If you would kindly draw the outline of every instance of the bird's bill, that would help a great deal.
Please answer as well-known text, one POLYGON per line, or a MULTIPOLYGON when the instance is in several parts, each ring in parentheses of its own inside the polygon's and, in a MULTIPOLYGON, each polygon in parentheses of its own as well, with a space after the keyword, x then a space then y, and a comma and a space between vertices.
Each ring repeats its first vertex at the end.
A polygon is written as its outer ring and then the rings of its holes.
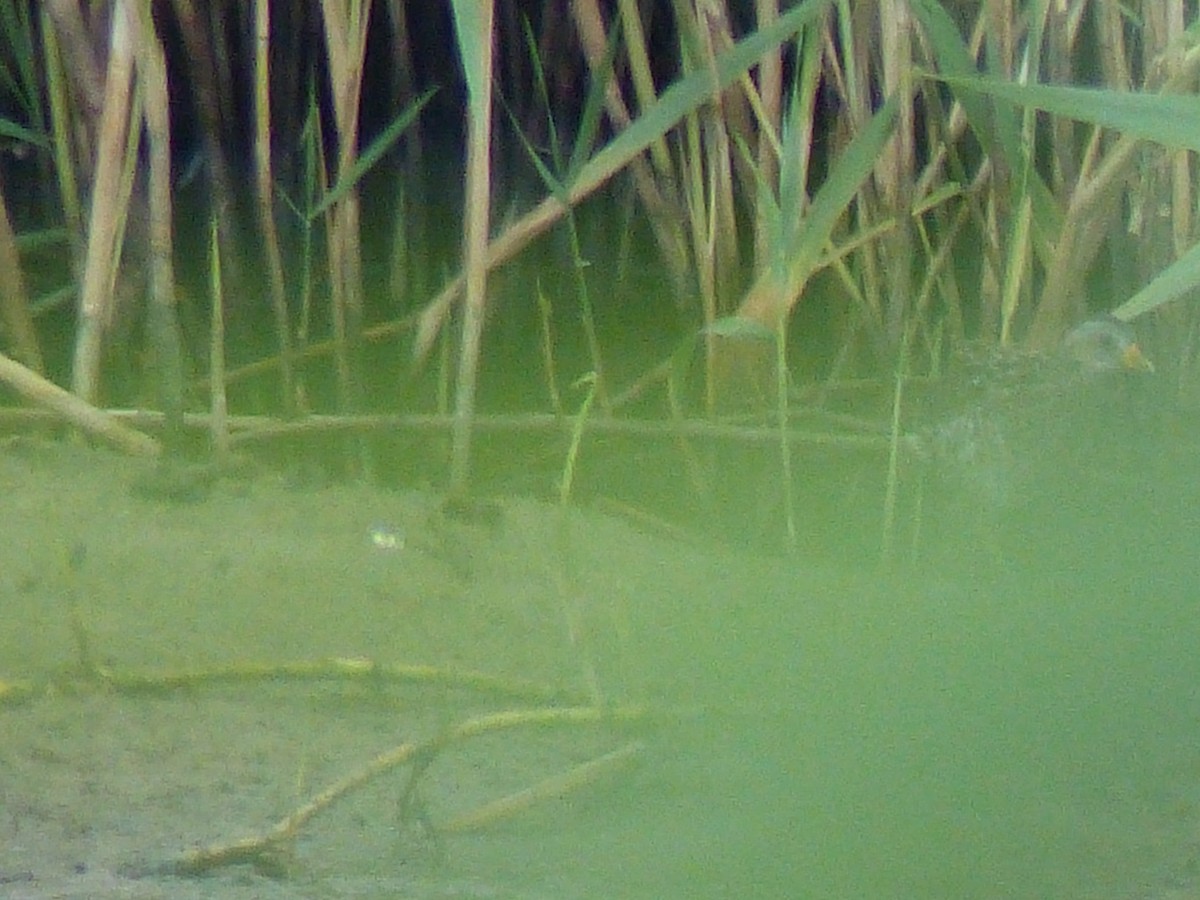
POLYGON ((1125 369, 1131 371, 1137 371, 1154 372, 1154 367, 1151 361, 1142 351, 1140 347, 1137 343, 1131 343, 1125 350, 1122 355, 1122 364, 1125 369))

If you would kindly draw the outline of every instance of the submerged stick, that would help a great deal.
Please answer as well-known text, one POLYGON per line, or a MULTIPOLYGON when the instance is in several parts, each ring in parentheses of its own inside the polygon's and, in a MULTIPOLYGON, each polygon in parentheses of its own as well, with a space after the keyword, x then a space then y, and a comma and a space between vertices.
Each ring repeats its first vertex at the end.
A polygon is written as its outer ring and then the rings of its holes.
MULTIPOLYGON (((310 415, 292 422, 265 415, 229 415, 230 443, 235 448, 249 444, 346 431, 395 431, 434 432, 450 430, 454 421, 450 414, 416 414, 310 415)), ((780 435, 778 427, 717 423, 699 419, 662 420, 592 416, 587 427, 594 433, 665 439, 696 438, 752 444, 777 443, 780 435)), ((788 427, 788 440, 797 444, 818 447, 837 447, 848 451, 879 452, 889 448, 889 436, 867 428, 868 424, 838 417, 823 417, 844 430, 788 427)), ((472 423, 479 432, 559 432, 569 436, 574 420, 548 413, 478 414, 472 423)), ((149 429, 164 427, 163 413, 141 410, 95 410, 119 422, 149 429)), ((0 408, 0 427, 33 425, 46 418, 45 411, 25 408, 0 408)), ((184 413, 184 425, 189 428, 211 430, 211 415, 203 413, 184 413)), ((901 435, 901 446, 907 451, 914 446, 910 435, 901 435)))
POLYGON ((0 380, 26 399, 50 411, 57 417, 133 455, 156 458, 161 452, 161 442, 123 424, 117 419, 42 377, 9 357, 0 353, 0 380))
MULTIPOLYGON (((407 763, 426 767, 433 757, 452 746, 472 738, 516 728, 629 722, 644 719, 649 711, 639 707, 598 708, 593 706, 499 711, 469 719, 426 741, 402 743, 378 755, 360 768, 326 787, 261 834, 226 843, 197 848, 183 855, 169 870, 176 875, 195 877, 228 865, 249 864, 264 874, 279 877, 285 875, 291 845, 300 830, 317 815, 377 777, 407 763)), ((568 787, 589 783, 586 772, 563 782, 568 787)))
POLYGON ((439 834, 460 834, 482 830, 524 812, 543 801, 556 799, 593 783, 601 777, 630 763, 644 750, 644 743, 635 741, 547 778, 529 787, 456 816, 436 829, 439 834))
POLYGON ((379 663, 367 658, 333 658, 281 663, 238 663, 205 669, 185 669, 174 671, 126 671, 108 668, 95 672, 105 689, 124 694, 159 693, 225 684, 278 683, 285 681, 361 682, 382 688, 388 685, 425 687, 472 691, 480 694, 532 703, 582 703, 578 692, 530 681, 502 677, 474 670, 445 668, 431 665, 379 663))

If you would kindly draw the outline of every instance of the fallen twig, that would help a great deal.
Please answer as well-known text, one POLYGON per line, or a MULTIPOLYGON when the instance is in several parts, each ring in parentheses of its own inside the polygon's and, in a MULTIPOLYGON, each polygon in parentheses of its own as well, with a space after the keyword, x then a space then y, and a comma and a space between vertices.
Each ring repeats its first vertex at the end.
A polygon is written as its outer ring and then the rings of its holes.
MULTIPOLYGON (((422 743, 406 742, 383 752, 357 770, 329 785, 261 834, 226 843, 218 843, 187 852, 168 869, 180 876, 199 876, 228 865, 250 864, 263 874, 279 877, 286 873, 292 843, 300 829, 320 813, 380 775, 410 762, 425 769, 434 756, 451 746, 479 736, 517 728, 612 723, 627 723, 645 719, 649 713, 642 707, 555 707, 536 709, 502 711, 471 718, 422 743)), ((528 790, 451 821, 452 830, 461 831, 497 820, 548 796, 588 784, 604 770, 636 754, 637 745, 631 745, 528 790)))
MULTIPOLYGON (((453 424, 453 416, 438 414, 391 414, 323 415, 315 414, 292 420, 260 415, 230 415, 227 421, 232 446, 342 431, 447 431, 453 424)), ((669 439, 682 436, 754 443, 779 442, 779 428, 716 422, 700 419, 665 420, 592 415, 587 425, 591 433, 669 439)), ((890 446, 887 431, 873 428, 871 423, 854 421, 842 416, 829 428, 788 428, 788 439, 800 445, 837 447, 883 452, 890 446)), ((568 437, 575 420, 550 414, 536 413, 476 415, 472 427, 481 432, 559 432, 568 437)), ((139 410, 108 410, 103 413, 118 421, 148 430, 166 426, 162 413, 139 410)), ((37 410, 0 408, 0 426, 28 426, 48 417, 37 410)), ((211 427, 211 415, 201 413, 187 413, 182 420, 185 428, 208 431, 211 427)), ((824 423, 830 416, 818 413, 812 417, 824 423)), ((798 410, 791 418, 805 418, 805 413, 798 410)))
POLYGON ((121 670, 105 666, 85 666, 73 669, 66 676, 39 681, 30 680, 18 681, 0 680, 0 705, 9 705, 52 693, 85 691, 90 687, 123 694, 159 693, 228 683, 264 682, 277 683, 283 680, 363 681, 378 685, 397 684, 465 689, 488 695, 530 702, 583 702, 578 692, 530 681, 505 678, 478 671, 449 669, 430 665, 378 663, 368 659, 340 657, 287 663, 240 663, 206 669, 152 671, 121 670))
POLYGON ((157 440, 128 426, 109 413, 97 408, 5 355, 0 354, 0 380, 26 399, 49 411, 57 419, 64 420, 128 453, 139 456, 155 457, 161 453, 161 445, 157 440))
POLYGON ((593 783, 603 775, 627 765, 644 750, 644 744, 638 740, 578 765, 564 772, 553 775, 529 787, 454 817, 436 828, 438 834, 459 834, 485 829, 522 812, 545 800, 558 798, 593 783))

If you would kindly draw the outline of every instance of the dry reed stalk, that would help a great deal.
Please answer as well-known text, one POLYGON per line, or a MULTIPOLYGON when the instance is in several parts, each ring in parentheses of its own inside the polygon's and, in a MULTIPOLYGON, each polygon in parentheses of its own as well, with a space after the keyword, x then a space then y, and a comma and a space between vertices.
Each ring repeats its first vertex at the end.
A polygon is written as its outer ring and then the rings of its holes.
POLYGON ((80 319, 76 340, 71 389, 82 399, 90 402, 97 394, 103 332, 112 304, 112 285, 115 278, 118 231, 128 205, 128 197, 121 186, 121 164, 126 150, 133 83, 133 50, 127 6, 133 0, 117 0, 113 8, 107 75, 100 121, 92 190, 91 210, 80 303, 80 319))
MULTIPOLYGON (((1166 148, 1164 159, 1156 164, 1153 149, 1147 148, 1138 181, 1128 187, 1129 205, 1139 202, 1122 225, 1137 236, 1138 267, 1131 274, 1137 279, 1136 285, 1146 284, 1176 260, 1184 258, 1194 246, 1197 236, 1195 209, 1197 190, 1192 151, 1166 148)), ((1144 4, 1144 21, 1141 48, 1147 87, 1154 87, 1179 76, 1186 65, 1185 9, 1182 0, 1167 0, 1161 3, 1144 4)), ((1177 389, 1189 404, 1195 393, 1195 381, 1200 369, 1196 364, 1195 345, 1198 315, 1194 304, 1173 304, 1156 316, 1160 329, 1156 337, 1165 337, 1157 351, 1164 359, 1170 354, 1179 359, 1177 389)), ((1195 77, 1182 83, 1184 90, 1196 91, 1195 77)), ((1131 292, 1135 284, 1127 284, 1131 292)))
MULTIPOLYGON (((705 0, 695 4, 695 9, 687 14, 677 13, 677 26, 681 31, 682 44, 690 50, 684 53, 685 71, 690 65, 707 71, 714 81, 714 92, 708 108, 716 110, 716 118, 730 139, 723 167, 731 168, 736 175, 736 182, 752 197, 762 181, 761 173, 755 169, 752 161, 762 140, 774 142, 780 122, 768 120, 757 88, 748 72, 743 72, 735 82, 723 90, 716 84, 717 62, 734 44, 727 4, 716 0, 705 0)), ((776 18, 758 22, 759 32, 775 22, 776 18)), ((777 45, 773 52, 781 52, 777 45)))
MULTIPOLYGON (((997 181, 991 199, 995 202, 994 245, 999 248, 997 274, 998 321, 994 314, 988 317, 999 325, 997 340, 1001 347, 1014 343, 1016 319, 1022 305, 1029 306, 1033 301, 1033 259, 1034 253, 1033 192, 1043 178, 1036 161, 1038 143, 1037 112, 1031 108, 1011 117, 1011 127, 1020 137, 1020 151, 1013 157, 1006 156, 996 172, 1003 177, 997 181)), ((1007 78, 1038 82, 1042 77, 1040 56, 1043 49, 1051 52, 1069 39, 1052 16, 1048 5, 1042 5, 1034 14, 1018 20, 1014 16, 1020 15, 1010 1, 1005 4, 996 3, 992 21, 1004 16, 1002 61, 1004 68, 1000 74, 1007 78)), ((1052 162, 1051 178, 1066 174, 1071 166, 1060 159, 1052 162)), ((1070 298, 1064 295, 1052 299, 1066 310, 1070 298)), ((1063 183, 1057 196, 1063 197, 1071 185, 1063 183)), ((1007 111, 1000 110, 997 117, 1007 117, 1007 111)))
MULTIPOLYGON (((972 293, 982 299, 984 331, 993 323, 1000 325, 999 339, 1007 339, 1019 305, 1028 297, 1033 316, 1028 341, 1041 347, 1055 343, 1068 323, 1080 314, 1084 305, 1083 278, 1106 241, 1123 241, 1114 224, 1139 144, 1127 135, 1115 138, 1094 127, 1082 155, 1078 151, 1077 127, 1058 116, 1050 121, 1051 140, 1035 148, 1034 116, 1026 112, 1023 125, 1003 104, 994 108, 1000 143, 990 151, 975 179, 976 187, 986 184, 988 191, 977 204, 978 190, 968 191, 984 246, 982 280, 972 293), (1050 161, 1050 188, 1042 183, 1043 172, 1031 164, 1034 154, 1050 161), (1034 264, 1036 260, 1044 274, 1034 300, 1034 264), (1006 129, 1028 149, 1003 144, 1006 129)), ((1039 82, 1039 63, 1046 59, 1050 81, 1076 81, 1075 69, 1084 53, 1092 52, 1109 87, 1124 91, 1133 87, 1126 34, 1128 22, 1123 11, 1112 5, 1092 5, 1096 47, 1080 46, 1085 4, 1038 6, 1041 18, 1031 16, 1009 0, 987 2, 969 43, 972 57, 980 55, 980 34, 986 22, 988 67, 996 78, 1039 82)), ((1157 189, 1141 189, 1128 196, 1136 220, 1138 211, 1159 204, 1157 189)), ((1143 71, 1161 73, 1162 49, 1148 34, 1142 41, 1149 55, 1143 71)), ((957 103, 943 132, 944 147, 957 139, 957 103)), ((1165 233, 1159 241, 1148 237, 1144 245, 1167 247, 1172 241, 1165 233)), ((1156 86, 1148 76, 1141 88, 1156 86)))
MULTIPOLYGON (((110 91, 113 87, 100 70, 83 17, 83 5, 71 0, 46 0, 45 12, 53 24, 51 41, 62 47, 61 59, 70 61, 65 71, 71 87, 79 101, 81 122, 90 129, 110 102, 104 96, 107 84, 110 91)), ((90 180, 92 156, 95 148, 83 146, 79 164, 86 180, 90 180)))
POLYGON ((471 434, 475 412, 476 383, 486 299, 488 263, 488 238, 490 215, 493 53, 494 49, 494 6, 491 0, 483 0, 472 10, 466 0, 461 0, 453 5, 458 41, 468 85, 468 147, 463 245, 466 292, 455 396, 455 411, 452 437, 449 490, 451 496, 465 496, 469 491, 471 434))
MULTIPOLYGON (((826 40, 825 45, 831 48, 833 57, 840 54, 845 77, 844 90, 839 105, 844 111, 825 139, 833 145, 829 155, 836 154, 849 143, 855 130, 869 117, 873 102, 872 90, 873 54, 877 52, 880 41, 874 38, 874 30, 877 26, 878 4, 849 3, 844 0, 839 5, 836 27, 841 48, 835 50, 835 40, 826 40)), ((871 312, 871 323, 877 334, 881 332, 886 318, 884 292, 877 253, 865 252, 860 256, 857 274, 861 291, 871 312)), ((859 197, 868 203, 871 198, 864 193, 859 197)), ((832 32, 836 23, 828 22, 827 27, 832 32)))
MULTIPOLYGON (((361 374, 358 356, 361 342, 362 294, 359 231, 360 208, 356 187, 351 186, 333 205, 327 218, 327 236, 340 400, 343 411, 360 406, 361 374)), ((321 0, 338 144, 337 181, 349 176, 357 153, 358 121, 370 6, 370 0, 321 0)))
MULTIPOLYGON (((898 99, 896 123, 885 144, 879 149, 869 177, 861 184, 841 221, 841 229, 849 232, 848 242, 862 245, 855 255, 853 271, 840 261, 835 267, 858 313, 853 330, 865 329, 876 352, 890 353, 898 344, 911 304, 914 242, 910 214, 914 202, 916 143, 912 105, 913 29, 906 0, 886 0, 878 4, 853 4, 842 1, 837 4, 837 17, 827 17, 819 34, 810 37, 822 50, 804 47, 807 75, 802 80, 802 98, 789 122, 792 138, 783 152, 797 155, 803 174, 800 183, 807 181, 813 145, 823 141, 830 146, 826 157, 835 161, 876 112, 879 94, 898 99), (831 104, 846 110, 824 136, 816 131, 818 77, 825 75, 826 89, 837 96, 831 104), (865 234, 875 234, 876 240, 860 241, 865 234)), ((854 335, 847 335, 847 350, 854 335)))
MULTIPOLYGON (((1197 193, 1196 177, 1191 167, 1191 154, 1185 151, 1175 151, 1171 156, 1171 178, 1172 242, 1175 258, 1183 256, 1195 240, 1195 229, 1194 206, 1197 193)), ((1162 60, 1167 76, 1176 75, 1182 66, 1181 49, 1186 31, 1184 23, 1185 14, 1183 0, 1174 0, 1165 5, 1165 20, 1158 32, 1156 57, 1162 60)))
MULTIPOLYGON (((631 79, 639 109, 643 111, 651 106, 657 98, 649 60, 649 52, 637 0, 619 0, 617 5, 624 37, 624 43, 630 68, 631 79)), ((666 141, 661 138, 650 144, 650 159, 659 178, 671 178, 674 170, 666 141)))
MULTIPOLYGON (((1064 4, 1046 4, 1044 13, 1045 55, 1045 79, 1052 84, 1068 84, 1075 80, 1075 74, 1072 70, 1080 56, 1079 35, 1082 19, 1080 6, 1071 7, 1064 4)), ((1052 155, 1049 176, 1052 190, 1056 196, 1063 196, 1066 188, 1078 180, 1078 148, 1081 126, 1067 117, 1054 117, 1050 123, 1050 137, 1046 147, 1052 155)), ((1106 72, 1105 83, 1109 87, 1128 91, 1131 87, 1128 67, 1123 65, 1112 71, 1106 72)), ((1097 16, 1107 17, 1110 12, 1097 10, 1097 16)), ((1119 31, 1113 35, 1123 44, 1123 35, 1119 31)), ((1104 26, 1098 26, 1097 32, 1105 31, 1104 26)))
MULTIPOLYGON (((1010 171, 1005 158, 1002 137, 993 142, 990 154, 981 161, 971 189, 966 194, 967 206, 972 216, 979 239, 980 271, 978 283, 964 288, 975 299, 981 314, 978 338, 995 340, 997 336, 995 324, 998 320, 1000 272, 1002 268, 1003 248, 996 221, 996 208, 1006 204, 1011 188, 1006 179, 1010 171)), ((942 142, 955 166, 965 168, 957 147, 967 126, 967 118, 961 102, 956 100, 942 142)), ((981 8, 976 18, 968 48, 969 60, 976 61, 984 54, 988 30, 988 10, 981 8)), ((962 304, 952 301, 948 308, 949 333, 953 346, 959 346, 965 338, 965 311, 962 304)), ((1048 253, 1043 252, 1042 263, 1047 261, 1048 253)), ((925 186, 934 187, 930 180, 925 186)))
MULTIPOLYGON (((969 125, 962 102, 957 97, 953 99, 948 110, 943 110, 935 93, 928 95, 928 108, 933 115, 941 111, 933 133, 925 148, 929 158, 916 181, 916 198, 923 198, 932 193, 940 186, 939 181, 953 178, 948 166, 952 160, 956 161, 952 148, 961 140, 969 125)), ((984 39, 984 20, 981 13, 976 18, 966 45, 967 54, 971 60, 977 58, 984 39)), ((988 168, 986 161, 980 166, 980 170, 988 168)))
MULTIPOLYGON (((1139 235, 1136 280, 1138 284, 1144 283, 1189 249, 1193 243, 1191 207, 1192 182, 1189 151, 1177 151, 1162 158, 1156 149, 1146 147, 1136 180, 1128 189, 1128 202, 1131 207, 1128 227, 1139 235)), ((1148 4, 1141 32, 1141 54, 1146 73, 1144 88, 1156 88, 1180 71, 1182 63, 1181 42, 1184 30, 1184 15, 1179 0, 1167 0, 1160 3, 1148 4)))
POLYGON ((940 341, 932 332, 943 337, 950 331, 950 338, 957 345, 963 338, 962 300, 950 265, 957 242, 970 214, 970 203, 961 202, 946 215, 945 204, 939 204, 938 227, 936 245, 920 216, 927 210, 918 208, 916 227, 921 240, 924 257, 928 262, 912 305, 912 313, 917 319, 915 335, 924 338, 930 358, 930 369, 936 369, 940 363, 940 341), (946 311, 935 330, 930 327, 931 308, 935 294, 946 311))
MULTIPOLYGON (((733 179, 729 133, 725 123, 732 110, 725 106, 716 71, 716 55, 731 43, 725 10, 716 2, 705 2, 692 13, 677 15, 677 22, 690 34, 690 42, 699 48, 696 66, 709 72, 714 86, 712 101, 687 118, 683 153, 680 160, 681 180, 684 185, 689 232, 704 326, 705 362, 705 406, 711 416, 718 410, 718 382, 723 379, 718 371, 717 340, 712 327, 723 310, 737 267, 737 223, 733 200, 733 179)), ((740 387, 726 385, 725 398, 741 395, 740 387)))
MULTIPOLYGON (((642 155, 638 154, 627 163, 635 188, 646 210, 651 229, 677 291, 686 295, 693 281, 689 273, 689 255, 686 249, 686 239, 673 207, 674 187, 668 182, 659 180, 642 155)), ((633 120, 620 92, 620 85, 606 64, 608 37, 603 17, 596 0, 579 0, 570 6, 592 79, 606 84, 605 109, 614 129, 619 132, 628 129, 633 120)))
MULTIPOLYGON (((756 164, 759 176, 766 185, 777 186, 779 181, 778 136, 782 123, 782 51, 777 49, 763 56, 758 65, 758 94, 760 99, 759 130, 775 137, 775 141, 760 140, 758 144, 756 164)), ((765 259, 767 247, 766 219, 760 209, 754 220, 754 259, 759 260, 765 259)), ((769 27, 779 16, 778 0, 756 0, 756 17, 760 27, 769 27)))
POLYGON ((914 63, 912 49, 912 22, 907 7, 908 0, 880 0, 878 28, 882 36, 879 67, 884 96, 900 96, 896 126, 874 170, 874 185, 878 191, 879 215, 896 215, 896 225, 873 247, 877 248, 886 283, 884 302, 884 332, 891 346, 898 346, 906 323, 911 293, 913 242, 910 211, 912 206, 916 163, 912 73, 914 63))
MULTIPOLYGON (((1096 31, 1096 60, 1103 74, 1103 81, 1106 86, 1118 90, 1127 91, 1135 89, 1133 74, 1130 69, 1131 56, 1125 37, 1124 20, 1127 12, 1118 5, 1106 4, 1092 4, 1096 31)), ((1142 31, 1145 36, 1153 37, 1153 20, 1160 18, 1154 9, 1150 9, 1144 22, 1147 27, 1142 31)), ((1069 83, 1072 73, 1060 69, 1057 74, 1064 76, 1063 83, 1069 83)), ((1065 69, 1073 60, 1068 56, 1059 63, 1065 69)), ((1150 7, 1167 6, 1160 0, 1155 0, 1150 7)), ((1144 56, 1144 62, 1149 62, 1154 51, 1147 52, 1144 56)))
POLYGON ((182 424, 184 379, 181 341, 177 319, 173 257, 173 236, 170 121, 165 58, 149 12, 149 3, 143 8, 131 0, 126 0, 136 45, 136 63, 139 82, 145 95, 144 116, 149 147, 150 304, 148 319, 160 397, 167 420, 168 446, 178 439, 182 424))
POLYGON ((267 264, 270 297, 275 319, 279 348, 280 373, 282 384, 282 410, 286 416, 295 412, 297 399, 290 323, 286 299, 282 257, 274 214, 271 133, 270 88, 270 3, 266 0, 256 0, 254 7, 255 48, 254 59, 254 112, 255 128, 254 145, 256 196, 259 221, 267 264))
MULTIPOLYGON (((739 274, 738 246, 739 240, 734 194, 734 168, 737 163, 745 170, 747 154, 753 154, 757 145, 747 112, 746 93, 735 88, 721 92, 717 71, 717 58, 733 45, 727 10, 714 0, 709 0, 700 7, 698 30, 702 48, 702 64, 711 74, 713 86, 712 101, 700 110, 705 148, 703 162, 707 178, 708 233, 704 250, 713 257, 715 264, 715 298, 718 312, 724 312, 739 274), (736 142, 742 145, 744 153, 735 149, 736 142), (730 138, 731 131, 736 137, 736 141, 730 138)), ((742 185, 750 192, 757 186, 756 175, 749 173, 741 177, 742 185)), ((750 93, 755 93, 747 78, 742 79, 750 93)), ((698 254, 700 247, 693 247, 693 259, 698 254)))
MULTIPOLYGON (((914 183, 914 201, 918 232, 924 244, 924 253, 932 262, 927 268, 914 305, 915 314, 922 319, 916 333, 925 339, 930 355, 931 369, 940 366, 940 347, 935 351, 935 341, 929 336, 928 315, 935 290, 945 312, 938 325, 938 332, 953 347, 960 346, 965 339, 963 291, 948 264, 960 234, 972 214, 978 224, 985 220, 978 200, 990 186, 993 171, 987 158, 982 161, 968 185, 955 188, 955 172, 965 169, 956 149, 968 127, 968 119, 961 100, 955 98, 947 111, 934 88, 924 85, 926 107, 931 113, 930 132, 925 144, 928 160, 914 183), (939 243, 934 247, 920 216, 934 210, 938 227, 939 243), (961 192, 961 200, 953 210, 948 205, 955 197, 956 190, 961 192), (930 204, 935 197, 938 201, 936 207, 930 204)), ((977 58, 984 39, 985 23, 982 10, 975 17, 966 47, 967 55, 972 59, 977 58)))
MULTIPOLYGON (((1060 338, 1068 323, 1071 312, 1079 310, 1084 287, 1083 280, 1100 250, 1107 233, 1105 225, 1116 214, 1129 173, 1136 162, 1142 143, 1140 137, 1122 133, 1106 151, 1096 151, 1094 163, 1082 165, 1079 181, 1073 188, 1064 217, 1055 255, 1049 264, 1028 339, 1036 346, 1051 346, 1060 338)), ((1193 50, 1183 54, 1175 71, 1165 79, 1159 93, 1175 93, 1189 89, 1200 75, 1200 53, 1193 50)), ((1170 48, 1156 57, 1157 64, 1176 48, 1170 48)), ((1133 198, 1136 208, 1139 199, 1133 198)))

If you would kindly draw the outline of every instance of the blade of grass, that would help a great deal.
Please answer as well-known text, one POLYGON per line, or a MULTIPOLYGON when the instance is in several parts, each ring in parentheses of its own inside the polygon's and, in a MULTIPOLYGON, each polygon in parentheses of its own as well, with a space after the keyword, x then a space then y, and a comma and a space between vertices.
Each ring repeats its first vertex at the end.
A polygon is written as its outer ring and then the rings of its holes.
MULTIPOLYGON (((549 96, 542 58, 531 30, 526 24, 526 41, 539 100, 546 111, 550 155, 554 165, 553 172, 548 168, 520 129, 515 117, 510 113, 515 130, 529 157, 551 195, 557 196, 567 210, 566 218, 581 324, 588 347, 595 384, 594 388, 604 409, 610 410, 604 375, 604 367, 586 275, 588 263, 584 258, 576 220, 569 201, 570 185, 590 153, 603 111, 607 80, 618 43, 619 32, 614 25, 608 38, 604 64, 600 67, 601 77, 592 79, 584 104, 577 137, 568 160, 564 163, 563 149, 549 96)), ((540 292, 539 301, 549 302, 540 292)))
POLYGON ((19 143, 28 144, 41 149, 49 147, 49 139, 43 134, 10 119, 0 117, 0 138, 7 138, 19 143))
POLYGON ((559 483, 559 504, 564 508, 569 505, 574 485, 578 459, 589 414, 597 393, 597 380, 594 373, 589 372, 582 376, 573 384, 572 388, 586 388, 586 393, 573 420, 569 445, 559 483))
POLYGON ((420 113, 437 92, 438 88, 430 88, 404 110, 375 138, 361 152, 345 172, 340 172, 337 180, 324 197, 309 212, 309 220, 314 220, 342 198, 361 181, 362 177, 373 168, 395 143, 416 121, 420 113))
POLYGON ((225 382, 225 343, 224 306, 220 254, 219 228, 214 214, 210 226, 210 266, 209 270, 211 309, 209 376, 210 386, 211 442, 214 453, 218 460, 224 462, 228 460, 230 453, 227 394, 225 382))
POLYGON ((1113 311, 1112 315, 1124 321, 1129 321, 1155 309, 1200 287, 1200 244, 1196 244, 1176 261, 1168 266, 1132 297, 1113 311))
POLYGON ((991 78, 954 76, 940 79, 955 88, 996 97, 1011 103, 1033 107, 1049 113, 1103 126, 1174 149, 1200 150, 1200 96, 1192 95, 1116 91, 1096 88, 1033 84, 1019 84, 991 78))

